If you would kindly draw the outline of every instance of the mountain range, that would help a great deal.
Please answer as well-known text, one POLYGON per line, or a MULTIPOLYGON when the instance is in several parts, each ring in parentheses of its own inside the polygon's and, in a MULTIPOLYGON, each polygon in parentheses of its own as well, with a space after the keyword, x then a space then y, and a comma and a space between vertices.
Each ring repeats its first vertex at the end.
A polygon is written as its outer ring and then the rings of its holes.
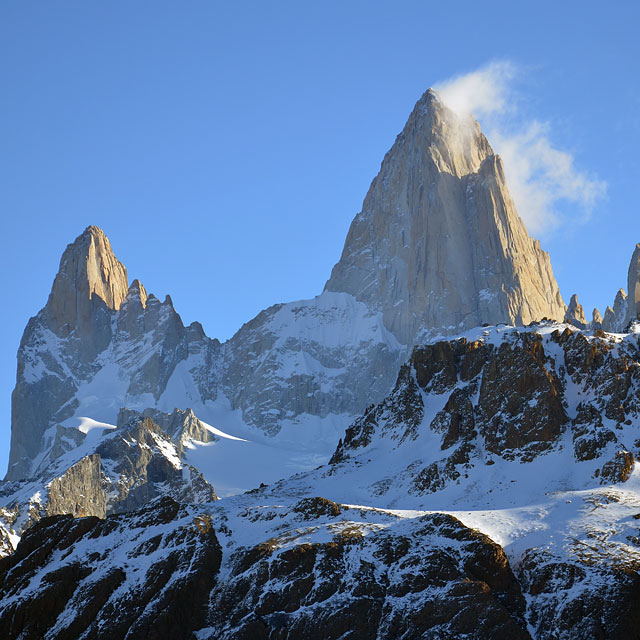
POLYGON ((65 249, 46 306, 28 323, 19 348, 8 473, 0 486, 0 629, 7 638, 99 638, 209 638, 316 638, 319 627, 324 638, 640 638, 637 603, 640 596, 640 476, 634 463, 640 447, 640 246, 633 252, 627 284, 603 316, 595 309, 589 322, 575 294, 566 307, 541 244, 529 236, 509 194, 502 164, 473 118, 452 112, 431 89, 419 99, 374 179, 322 293, 313 299, 275 305, 261 312, 224 343, 206 336, 199 322, 185 327, 169 296, 162 302, 129 276, 102 229, 91 225, 65 249))

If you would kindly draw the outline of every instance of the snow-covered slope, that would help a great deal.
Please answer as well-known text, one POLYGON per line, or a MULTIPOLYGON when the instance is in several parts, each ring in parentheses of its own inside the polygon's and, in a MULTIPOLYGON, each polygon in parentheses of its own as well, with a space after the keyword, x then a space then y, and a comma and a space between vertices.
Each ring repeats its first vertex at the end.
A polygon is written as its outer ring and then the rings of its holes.
POLYGON ((198 469, 184 460, 184 451, 217 437, 189 411, 176 410, 171 415, 153 411, 153 418, 129 411, 122 412, 117 426, 98 422, 87 418, 66 420, 66 426, 58 425, 45 434, 46 448, 35 462, 36 472, 32 479, 0 483, 0 556, 12 553, 23 533, 45 516, 69 514, 75 517, 95 516, 102 518, 109 514, 137 509, 158 496, 168 496, 184 502, 202 503, 217 499, 214 489, 203 477, 198 469))
MULTIPOLYGON (((640 473, 634 460, 640 446, 640 333, 636 324, 629 335, 577 330, 570 325, 543 323, 524 328, 490 326, 472 330, 454 339, 421 344, 401 368, 392 392, 348 427, 329 464, 223 500, 180 508, 168 500, 121 520, 88 520, 84 525, 51 518, 28 530, 16 553, 0 563, 0 623, 10 624, 11 636, 56 637, 69 626, 80 637, 95 637, 94 620, 124 620, 122 634, 136 627, 137 609, 126 604, 148 596, 151 603, 163 603, 184 580, 200 580, 211 597, 199 613, 172 634, 179 638, 277 638, 284 628, 291 637, 311 639, 322 621, 324 638, 341 638, 348 629, 354 638, 382 637, 555 638, 634 638, 638 628, 637 603, 640 593, 640 473), (66 596, 56 596, 59 607, 41 630, 27 613, 43 599, 56 595, 56 576, 69 574, 66 596), (214 573, 201 574, 199 557, 216 556, 214 573), (94 558, 85 550, 100 539, 102 554, 94 558), (45 555, 30 556, 32 548, 49 549, 45 555), (172 578, 148 581, 149 572, 172 578)), ((193 435, 210 433, 212 451, 222 442, 243 444, 203 423, 190 425, 186 439, 173 431, 173 457, 193 455, 193 435)), ((78 426, 88 434, 82 444, 112 442, 119 430, 86 421, 78 426)), ((168 433, 176 418, 156 416, 168 433)))
POLYGON ((279 502, 279 496, 321 495, 339 503, 372 507, 409 519, 433 512, 446 512, 498 542, 505 551, 527 598, 529 630, 535 638, 631 637, 614 633, 610 614, 616 607, 608 601, 618 592, 628 608, 640 593, 636 574, 640 565, 640 471, 635 461, 640 449, 640 334, 585 333, 567 325, 545 324, 528 328, 490 327, 473 330, 456 340, 420 346, 400 373, 393 393, 351 425, 328 466, 260 490, 261 503, 279 502), (602 632, 605 618, 612 627, 602 632))
POLYGON ((225 493, 251 488, 261 481, 270 482, 295 471, 312 468, 328 459, 345 427, 372 397, 382 397, 392 385, 395 371, 408 352, 382 325, 381 316, 346 294, 326 293, 313 300, 272 307, 245 326, 225 345, 206 337, 197 322, 185 328, 168 297, 163 303, 151 296, 135 280, 119 310, 110 311, 109 342, 96 357, 84 358, 79 347, 87 338, 56 335, 47 325, 46 309, 30 322, 19 352, 19 380, 14 393, 12 455, 8 479, 30 477, 43 469, 43 458, 51 432, 72 420, 87 417, 99 422, 114 424, 121 408, 141 411, 150 408, 169 413, 178 408, 191 408, 203 422, 227 435, 217 449, 209 446, 193 454, 201 462, 207 454, 224 462, 214 479, 225 493))

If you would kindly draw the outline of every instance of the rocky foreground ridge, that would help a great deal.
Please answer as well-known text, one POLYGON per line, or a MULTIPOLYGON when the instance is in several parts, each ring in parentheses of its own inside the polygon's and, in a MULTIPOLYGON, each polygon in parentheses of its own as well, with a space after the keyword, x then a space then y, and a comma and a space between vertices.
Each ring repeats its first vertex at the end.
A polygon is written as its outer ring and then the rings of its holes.
MULTIPOLYGON (((399 373, 393 392, 350 425, 328 465, 221 501, 187 499, 186 505, 165 494, 141 509, 99 517, 49 516, 27 529, 15 552, 0 562, 0 629, 10 638, 93 638, 109 629, 110 637, 189 638, 315 638, 320 624, 325 638, 586 638, 635 638, 640 634, 637 603, 640 596, 640 476, 634 459, 640 454, 640 333, 614 334, 581 331, 569 326, 544 323, 527 328, 488 327, 470 331, 460 338, 419 346, 399 373)), ((139 416, 118 434, 105 432, 96 447, 163 431, 149 417, 139 416)), ((164 427, 177 421, 166 415, 164 427)))

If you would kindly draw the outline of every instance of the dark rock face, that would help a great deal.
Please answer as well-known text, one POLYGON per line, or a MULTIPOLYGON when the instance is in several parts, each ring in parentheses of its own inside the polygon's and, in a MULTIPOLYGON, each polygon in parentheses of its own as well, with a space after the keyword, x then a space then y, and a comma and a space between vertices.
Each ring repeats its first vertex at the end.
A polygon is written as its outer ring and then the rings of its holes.
POLYGON ((612 343, 606 338, 606 334, 589 341, 581 332, 568 333, 556 335, 555 339, 561 342, 565 356, 566 369, 573 383, 583 385, 586 390, 596 391, 596 410, 605 417, 618 423, 623 423, 630 416, 640 412, 640 395, 638 385, 640 378, 640 349, 637 342, 627 341, 614 351, 612 343))
POLYGON ((446 458, 418 472, 415 485, 417 491, 435 491, 460 475, 459 467, 467 463, 472 452, 479 447, 508 460, 518 458, 526 462, 553 446, 570 422, 562 401, 563 387, 553 361, 545 352, 541 336, 531 332, 516 333, 498 347, 478 341, 457 340, 441 342, 416 348, 409 363, 402 368, 393 392, 380 404, 369 408, 365 414, 348 428, 344 439, 331 460, 334 464, 348 459, 352 453, 370 444, 374 434, 402 442, 408 438, 416 438, 420 429, 429 429, 442 435, 441 449, 449 453, 446 458), (442 410, 438 411, 428 426, 422 424, 426 409, 424 394, 448 397, 442 410))
POLYGON ((560 399, 560 384, 546 357, 540 337, 530 333, 516 334, 513 342, 503 342, 499 348, 479 342, 469 342, 464 339, 427 346, 415 350, 412 359, 418 383, 425 392, 451 394, 443 410, 437 414, 431 428, 444 434, 442 448, 447 449, 457 442, 468 442, 479 433, 483 436, 487 450, 507 458, 512 455, 526 456, 530 448, 534 453, 549 447, 563 431, 567 418, 560 399), (470 397, 478 392, 477 404, 473 406, 470 397), (460 383, 470 383, 460 388, 454 388, 460 383))
POLYGON ((429 430, 440 435, 444 457, 420 469, 407 470, 414 478, 412 492, 425 493, 437 491, 461 477, 474 455, 490 453, 506 460, 530 461, 553 448, 567 429, 572 431, 575 461, 588 461, 608 455, 595 473, 604 482, 624 482, 633 470, 634 457, 628 443, 621 442, 618 430, 640 415, 640 350, 637 341, 613 342, 602 332, 591 337, 567 328, 562 333, 556 330, 545 338, 533 331, 514 331, 506 335, 499 345, 463 339, 441 342, 415 348, 409 363, 401 368, 394 391, 379 404, 372 406, 347 429, 330 462, 334 464, 357 458, 376 438, 389 439, 396 446, 429 430), (571 418, 568 413, 567 385, 579 389, 586 399, 578 403, 571 418), (443 406, 427 424, 424 418, 437 401, 443 406), (613 445, 618 445, 617 453, 610 452, 613 445))
POLYGON ((221 550, 214 531, 207 522, 169 498, 162 499, 133 514, 111 516, 104 520, 93 517, 75 519, 70 516, 55 516, 41 520, 26 533, 14 554, 0 561, 0 633, 3 638, 39 639, 46 637, 68 640, 109 637, 115 640, 124 638, 191 639, 204 620, 208 594, 216 579, 221 559, 221 550))
POLYGON ((516 456, 526 460, 549 448, 563 431, 568 419, 561 400, 561 387, 552 365, 545 353, 540 335, 524 333, 516 338, 514 344, 503 343, 487 364, 483 372, 478 403, 480 420, 480 432, 484 437, 487 450, 507 458, 516 456))
POLYGON ((365 535, 355 527, 338 531, 330 542, 300 544, 282 549, 277 539, 235 552, 228 578, 213 590, 209 622, 213 639, 317 639, 319 628, 326 639, 412 638, 466 637, 471 638, 529 638, 523 621, 524 601, 502 549, 485 536, 467 528, 454 518, 443 513, 421 517, 411 532, 401 533, 392 527, 378 534, 365 535))
POLYGON ((307 519, 313 519, 322 516, 338 516, 341 512, 340 506, 336 503, 330 500, 320 497, 314 497, 312 498, 305 498, 298 502, 293 508, 294 512, 302 514, 307 519))
POLYGON ((504 553, 497 544, 448 515, 432 514, 373 533, 338 518, 343 513, 339 505, 318 497, 297 504, 286 517, 317 520, 330 534, 329 541, 287 543, 283 538, 266 540, 251 547, 237 547, 225 560, 209 515, 184 507, 169 498, 163 498, 136 512, 102 519, 55 516, 41 520, 28 531, 13 555, 0 561, 0 630, 3 638, 28 640, 45 637, 65 639, 110 637, 174 639, 198 638, 315 640, 320 628, 323 639, 343 638, 460 637, 488 640, 502 638, 529 639, 524 621, 525 601, 504 553))
POLYGON ((605 563, 587 563, 583 565, 559 560, 540 550, 530 550, 525 556, 518 570, 518 576, 524 592, 535 598, 535 604, 531 609, 529 621, 535 632, 535 637, 540 640, 597 638, 603 640, 640 639, 640 579, 637 565, 621 563, 617 566, 609 566, 605 563))
POLYGON ((613 459, 605 463, 600 471, 600 477, 603 483, 615 483, 626 482, 629 478, 633 470, 635 461, 633 454, 627 451, 618 451, 613 459))

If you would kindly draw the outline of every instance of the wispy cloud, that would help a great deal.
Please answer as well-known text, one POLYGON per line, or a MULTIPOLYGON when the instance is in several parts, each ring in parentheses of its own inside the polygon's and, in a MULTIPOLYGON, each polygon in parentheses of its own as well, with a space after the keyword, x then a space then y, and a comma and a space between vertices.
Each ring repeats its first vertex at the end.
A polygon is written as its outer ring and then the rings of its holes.
POLYGON ((520 97, 514 86, 514 80, 523 71, 510 61, 495 61, 470 73, 453 78, 435 86, 444 102, 452 109, 462 114, 473 114, 481 123, 492 146, 503 159, 508 185, 518 211, 533 234, 546 234, 564 223, 587 220, 595 205, 606 194, 606 183, 576 168, 572 152, 556 148, 551 140, 552 134, 550 124, 525 118, 519 109, 520 97), (570 213, 558 206, 563 200, 573 204, 570 213))

